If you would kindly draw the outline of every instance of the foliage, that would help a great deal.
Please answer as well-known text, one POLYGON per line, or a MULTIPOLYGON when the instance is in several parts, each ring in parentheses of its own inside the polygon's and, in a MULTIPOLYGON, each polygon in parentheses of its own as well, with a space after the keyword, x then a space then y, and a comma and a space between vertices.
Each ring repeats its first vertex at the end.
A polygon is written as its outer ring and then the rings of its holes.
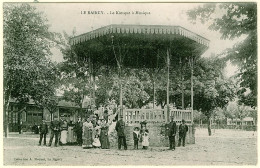
POLYGON ((230 102, 226 109, 227 112, 229 117, 227 118, 236 119, 241 119, 241 120, 246 117, 252 117, 251 115, 254 110, 250 109, 250 107, 243 105, 241 105, 236 101, 232 102, 230 102))
MULTIPOLYGON (((140 71, 132 70, 128 69, 124 71, 124 76, 121 78, 123 95, 123 104, 128 108, 140 108, 147 104, 148 101, 150 97, 146 91, 145 90, 145 85, 148 84, 144 82, 139 78, 150 78, 144 74, 142 70, 140 71)), ((99 78, 97 85, 98 85, 97 94, 96 93, 98 104, 100 104, 105 105, 108 101, 115 100, 117 104, 119 104, 120 92, 120 79, 116 72, 115 71, 111 73, 109 74, 111 75, 105 74, 107 75, 100 75, 99 78)), ((146 82, 149 81, 148 79, 146 82)))
POLYGON ((231 79, 225 79, 223 74, 223 70, 224 64, 222 59, 216 58, 202 58, 197 61, 194 76, 196 77, 194 81, 194 109, 200 111, 208 118, 209 130, 209 136, 211 133, 209 121, 212 116, 217 108, 223 108, 227 106, 229 102, 234 99, 236 91, 236 87, 231 79))
POLYGON ((206 4, 202 7, 199 7, 189 11, 187 13, 189 17, 193 22, 200 21, 209 25, 209 29, 215 31, 219 31, 222 35, 223 39, 231 39, 242 37, 246 37, 243 41, 236 44, 230 49, 228 49, 221 54, 225 55, 227 60, 231 60, 231 62, 238 65, 240 72, 237 76, 240 80, 240 85, 241 89, 238 93, 240 98, 240 102, 255 108, 257 104, 257 51, 257 7, 256 3, 242 3, 226 3, 216 4, 214 3, 206 4), (250 88, 250 94, 246 94, 246 88, 250 88), (218 16, 223 13, 220 17, 218 16))
MULTIPOLYGON (((155 88, 155 97, 156 105, 160 105, 163 109, 166 103, 166 88, 167 74, 164 69, 156 69, 158 70, 141 68, 139 69, 126 69, 124 70, 124 74, 122 78, 123 94, 123 103, 129 108, 141 108, 153 101, 154 93, 153 93, 155 88)), ((119 97, 120 91, 119 82, 119 78, 117 74, 117 70, 110 67, 108 68, 102 67, 100 68, 99 77, 97 83, 98 88, 96 91, 96 101, 97 105, 101 104, 104 105, 110 100, 116 100, 116 103, 119 104, 119 97)), ((180 97, 182 92, 180 88, 181 84, 179 72, 175 72, 175 70, 171 68, 170 84, 170 103, 181 104, 180 97)), ((189 96, 188 98, 190 99, 190 73, 186 74, 184 83, 185 89, 185 94, 189 96)), ((186 106, 191 102, 187 101, 186 106)), ((186 69, 186 71, 190 71, 190 69, 186 69)))
POLYGON ((223 69, 223 64, 221 64, 221 60, 217 58, 212 58, 208 59, 206 58, 202 58, 197 62, 196 69, 197 67, 196 73, 200 72, 198 73, 200 74, 195 74, 196 78, 194 82, 194 89, 195 95, 194 100, 194 109, 201 110, 206 116, 210 116, 213 110, 218 107, 222 108, 226 106, 230 100, 234 99, 236 88, 233 83, 233 81, 226 79, 223 75, 221 70, 223 69))
POLYGON ((200 124, 201 121, 205 121, 207 119, 205 115, 200 111, 194 110, 193 113, 193 119, 194 123, 200 124))
POLYGON ((82 108, 85 97, 90 95, 91 90, 93 90, 93 86, 91 84, 88 62, 81 62, 81 64, 78 62, 79 60, 74 58, 76 58, 76 54, 68 42, 69 42, 69 37, 64 31, 64 41, 62 46, 60 49, 63 55, 63 57, 65 61, 60 63, 58 67, 58 68, 60 72, 60 79, 63 85, 59 88, 64 92, 63 94, 63 98, 64 100, 76 103, 80 108, 82 108), (83 66, 79 66, 79 64, 82 65, 83 66))
POLYGON ((4 94, 5 104, 8 104, 9 98, 15 98, 20 103, 24 103, 32 99, 41 106, 48 102, 47 100, 44 104, 42 99, 47 99, 55 93, 55 87, 56 73, 55 64, 50 59, 51 54, 50 48, 59 43, 59 35, 49 32, 46 18, 39 12, 37 12, 36 8, 26 4, 20 4, 16 5, 4 4, 4 20, 3 24, 4 38, 4 80, 4 94))

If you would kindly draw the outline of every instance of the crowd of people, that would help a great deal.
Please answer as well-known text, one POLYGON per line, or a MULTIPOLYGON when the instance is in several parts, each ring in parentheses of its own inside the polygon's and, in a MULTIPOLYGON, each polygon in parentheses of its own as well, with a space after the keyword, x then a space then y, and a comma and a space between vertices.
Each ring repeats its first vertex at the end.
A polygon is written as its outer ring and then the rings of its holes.
MULTIPOLYGON (((54 144, 54 146, 63 145, 71 145, 76 144, 81 146, 84 148, 90 148, 95 147, 105 149, 109 149, 110 147, 109 141, 108 138, 108 132, 109 126, 108 121, 101 117, 97 120, 95 115, 91 115, 91 116, 86 119, 87 120, 82 120, 79 116, 77 122, 73 123, 72 121, 68 122, 64 119, 59 120, 56 116, 53 121, 50 124, 50 137, 49 141, 48 146, 51 146, 53 141, 53 137, 55 139, 54 144)), ((41 145, 43 138, 43 145, 46 145, 46 134, 48 134, 48 128, 47 124, 44 119, 41 125, 40 124, 39 130, 40 136, 39 145, 41 145)))
MULTIPOLYGON (((52 146, 53 137, 55 139, 54 146, 72 144, 70 145, 76 144, 80 146, 84 149, 89 148, 93 148, 110 149, 109 134, 109 124, 108 118, 104 118, 104 116, 102 116, 97 119, 97 115, 92 115, 85 119, 85 120, 80 117, 79 116, 77 122, 73 123, 72 121, 68 122, 64 119, 58 120, 58 116, 54 118, 50 125, 50 137, 49 141, 48 146, 52 146)), ((133 131, 133 135, 134 149, 138 149, 139 143, 141 143, 143 149, 148 149, 149 145, 149 131, 146 127, 146 121, 141 123, 141 128, 135 127, 133 131)), ((123 120, 123 116, 120 116, 115 126, 115 130, 117 131, 118 141, 118 149, 120 150, 122 145, 125 151, 127 149, 126 134, 126 125, 123 120)), ((170 150, 175 150, 175 138, 177 129, 177 125, 172 116, 171 121, 168 125, 167 130, 168 128, 169 144, 170 150)), ((186 134, 188 130, 188 127, 183 119, 182 122, 179 126, 179 137, 178 146, 182 145, 185 146, 185 142, 186 134)), ((39 130, 40 136, 39 145, 41 145, 43 139, 43 145, 46 145, 46 136, 48 133, 48 128, 47 123, 43 120, 42 124, 40 125, 39 130)))

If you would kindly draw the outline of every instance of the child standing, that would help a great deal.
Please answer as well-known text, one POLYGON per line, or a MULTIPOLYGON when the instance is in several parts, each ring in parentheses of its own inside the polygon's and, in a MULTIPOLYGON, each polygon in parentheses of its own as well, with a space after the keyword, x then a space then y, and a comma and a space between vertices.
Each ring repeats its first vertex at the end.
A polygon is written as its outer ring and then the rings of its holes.
POLYGON ((142 143, 143 149, 148 149, 149 143, 149 133, 148 129, 145 129, 145 130, 142 137, 142 143))
POLYGON ((100 140, 99 139, 99 135, 95 135, 95 137, 92 144, 94 148, 100 148, 101 146, 100 140))
POLYGON ((134 147, 134 149, 138 149, 138 143, 140 136, 139 128, 137 127, 135 127, 133 133, 134 147))

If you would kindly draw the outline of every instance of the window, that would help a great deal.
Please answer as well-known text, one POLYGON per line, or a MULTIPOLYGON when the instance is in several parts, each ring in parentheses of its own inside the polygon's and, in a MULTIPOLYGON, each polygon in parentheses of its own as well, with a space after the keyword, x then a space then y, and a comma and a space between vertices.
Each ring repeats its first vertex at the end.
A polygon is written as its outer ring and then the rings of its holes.
POLYGON ((42 122, 43 116, 43 109, 36 106, 29 106, 26 108, 27 112, 27 123, 32 124, 37 123, 35 124, 40 124, 42 122))

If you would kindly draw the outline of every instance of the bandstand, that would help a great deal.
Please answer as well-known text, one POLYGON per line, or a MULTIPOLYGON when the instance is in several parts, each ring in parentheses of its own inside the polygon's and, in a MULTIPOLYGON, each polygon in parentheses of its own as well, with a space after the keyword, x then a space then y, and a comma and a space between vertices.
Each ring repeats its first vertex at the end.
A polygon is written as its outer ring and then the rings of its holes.
POLYGON ((171 115, 174 115, 177 123, 184 119, 191 125, 193 122, 193 62, 194 58, 199 57, 209 48, 209 40, 182 27, 178 26, 152 25, 109 25, 74 37, 70 39, 70 43, 77 54, 77 59, 80 61, 87 62, 93 75, 93 67, 97 64, 118 67, 119 76, 121 75, 122 67, 135 68, 158 68, 167 67, 167 104, 165 109, 123 109, 123 103, 122 84, 120 84, 120 112, 124 119, 128 123, 139 123, 145 120, 149 123, 150 122, 157 123, 168 122, 171 115), (188 57, 191 68, 191 106, 189 110, 179 109, 171 109, 169 106, 169 87, 170 83, 169 76, 170 66, 174 67, 179 61, 180 57, 188 57))

